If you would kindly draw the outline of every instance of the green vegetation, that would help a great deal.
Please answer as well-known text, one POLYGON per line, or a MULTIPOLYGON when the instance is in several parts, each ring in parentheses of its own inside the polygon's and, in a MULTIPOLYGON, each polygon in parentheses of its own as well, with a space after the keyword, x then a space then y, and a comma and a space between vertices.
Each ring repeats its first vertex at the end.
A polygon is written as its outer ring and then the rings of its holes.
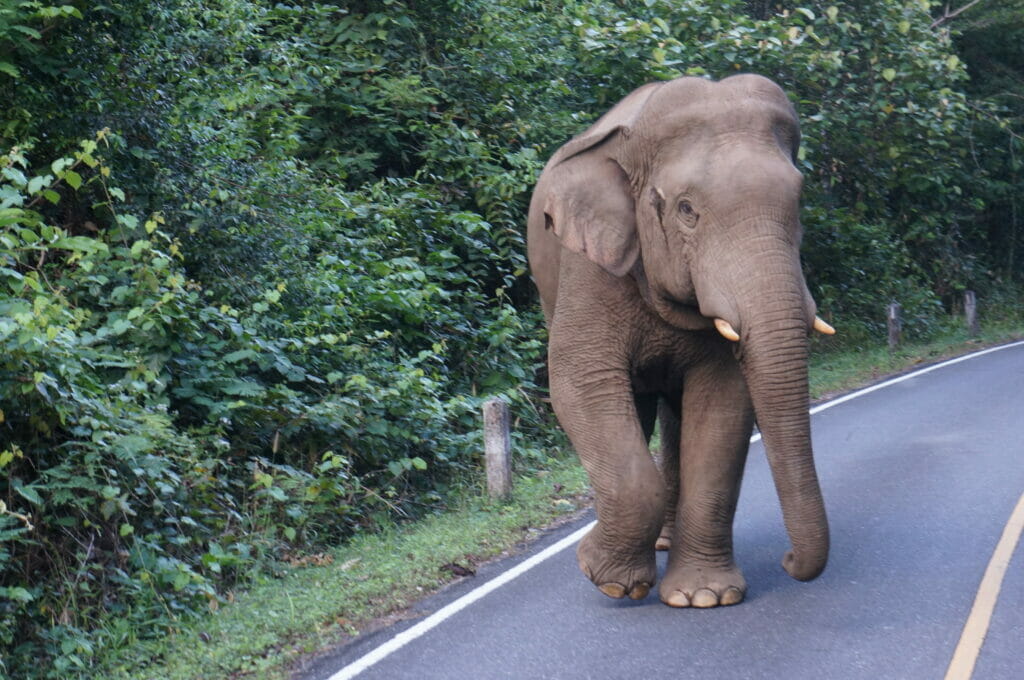
POLYGON ((1021 210, 1024 109, 1024 3, 984 0, 955 18, 943 20, 944 5, 926 0, 842 2, 448 0, 431 4, 392 0, 283 3, 248 0, 123 2, 0 0, 0 386, 0 678, 88 678, 114 658, 130 665, 137 646, 192 627, 233 592, 281 573, 285 565, 346 541, 372 541, 383 528, 438 514, 477 486, 480 442, 476 412, 483 397, 503 394, 516 408, 517 472, 529 478, 558 465, 563 443, 543 402, 543 335, 525 264, 522 226, 531 185, 549 153, 624 94, 650 79, 756 71, 777 79, 792 95, 804 122, 805 264, 813 294, 843 335, 819 348, 855 350, 876 346, 884 333, 883 305, 894 298, 903 303, 907 336, 921 342, 941 335, 966 288, 977 290, 989 317, 1019 327, 1024 233, 1021 210))

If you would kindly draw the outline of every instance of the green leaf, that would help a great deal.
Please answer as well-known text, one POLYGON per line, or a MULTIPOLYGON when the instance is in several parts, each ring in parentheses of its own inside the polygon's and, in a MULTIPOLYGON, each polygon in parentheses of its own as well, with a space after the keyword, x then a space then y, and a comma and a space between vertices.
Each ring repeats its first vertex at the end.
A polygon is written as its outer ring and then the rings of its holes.
POLYGON ((247 359, 253 359, 259 356, 258 353, 250 349, 241 349, 224 356, 224 360, 229 363, 235 363, 247 359))
POLYGON ((63 178, 71 188, 77 191, 82 186, 82 178, 80 174, 73 170, 67 170, 64 174, 63 178))
MULTIPOLYGON (((15 30, 25 35, 34 40, 38 40, 42 38, 42 34, 37 30, 28 26, 22 25, 14 25, 9 27, 11 30, 15 30)), ((40 13, 45 14, 46 8, 40 8, 40 13)), ((30 3, 22 3, 27 5, 30 3)))
POLYGON ((24 498, 35 505, 42 505, 43 501, 36 490, 31 486, 26 486, 16 485, 15 490, 24 498))
POLYGON ((91 237, 79 236, 58 238, 50 247, 86 253, 106 252, 109 248, 106 244, 91 237))
POLYGON ((27 220, 29 213, 27 213, 23 210, 15 208, 8 208, 0 210, 0 227, 5 227, 12 224, 17 224, 27 220))
POLYGON ((147 240, 141 239, 134 242, 130 250, 131 256, 135 258, 139 257, 143 251, 151 249, 151 243, 147 240))
POLYGON ((14 78, 18 78, 20 74, 19 70, 13 65, 8 62, 0 61, 0 73, 4 73, 14 78))
POLYGON ((222 393, 234 396, 260 396, 264 391, 262 386, 256 383, 240 379, 236 379, 231 381, 221 388, 222 393))
POLYGON ((100 504, 100 512, 101 516, 105 519, 109 519, 116 511, 117 507, 115 502, 111 500, 107 500, 100 504))
POLYGON ((32 178, 29 182, 27 188, 27 192, 33 195, 39 193, 42 188, 49 185, 53 181, 53 177, 49 175, 44 176, 37 176, 32 178))
POLYGON ((116 336, 120 335, 133 328, 133 324, 129 321, 125 319, 119 319, 109 326, 110 331, 110 335, 116 336))
POLYGON ((126 523, 122 523, 119 529, 119 536, 124 537, 134 533, 134 527, 130 524, 126 523))
POLYGON ((891 82, 894 80, 897 74, 896 70, 892 68, 885 68, 882 72, 882 76, 886 81, 891 82))
POLYGON ((6 598, 10 600, 25 603, 31 602, 35 597, 26 589, 19 587, 10 587, 6 588, 0 588, 0 593, 6 598))

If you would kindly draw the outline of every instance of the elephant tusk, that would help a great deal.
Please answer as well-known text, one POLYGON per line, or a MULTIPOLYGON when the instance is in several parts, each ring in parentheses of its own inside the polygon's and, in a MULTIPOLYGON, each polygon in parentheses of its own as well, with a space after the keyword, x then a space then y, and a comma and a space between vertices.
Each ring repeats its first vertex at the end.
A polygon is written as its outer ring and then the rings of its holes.
POLYGON ((719 318, 715 318, 714 324, 719 333, 725 338, 731 341, 736 342, 740 340, 740 337, 728 322, 719 318))
POLYGON ((834 335, 836 331, 833 327, 819 317, 815 317, 813 326, 814 330, 826 335, 834 335))

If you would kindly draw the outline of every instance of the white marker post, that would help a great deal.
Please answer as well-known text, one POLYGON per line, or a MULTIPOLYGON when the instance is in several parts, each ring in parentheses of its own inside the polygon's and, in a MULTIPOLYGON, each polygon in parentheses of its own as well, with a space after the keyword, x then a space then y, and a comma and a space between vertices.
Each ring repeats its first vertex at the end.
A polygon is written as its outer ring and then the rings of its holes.
POLYGON ((902 329, 901 312, 901 304, 894 302, 888 306, 887 314, 888 322, 888 345, 890 350, 894 350, 900 345, 902 329))
POLYGON ((965 319, 968 332, 970 337, 976 337, 980 333, 980 328, 977 316, 977 302, 976 295, 974 291, 969 290, 965 292, 965 319))
POLYGON ((483 404, 485 463, 489 496, 499 499, 508 498, 512 491, 510 417, 508 404, 502 398, 490 398, 483 404))

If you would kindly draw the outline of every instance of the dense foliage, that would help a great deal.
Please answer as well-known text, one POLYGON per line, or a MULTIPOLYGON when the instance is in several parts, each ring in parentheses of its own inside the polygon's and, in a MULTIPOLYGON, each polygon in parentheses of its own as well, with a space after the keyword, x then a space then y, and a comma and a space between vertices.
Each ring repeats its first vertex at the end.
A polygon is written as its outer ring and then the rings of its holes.
POLYGON ((284 3, 244 0, 85 3, 0 0, 0 301, 0 677, 93 677, 99 650, 118 650, 214 606, 238 581, 273 570, 274 560, 442 506, 451 486, 476 483, 479 399, 499 393, 516 404, 518 465, 542 467, 551 450, 551 423, 537 387, 544 363, 538 313, 526 273, 523 222, 531 184, 552 150, 639 83, 686 74, 719 77, 738 71, 763 72, 791 91, 804 125, 801 161, 807 181, 805 263, 814 295, 853 345, 878 336, 888 300, 903 302, 913 334, 932 333, 966 287, 1004 297, 1021 278, 1022 47, 1021 2, 981 4, 953 20, 929 0, 839 2, 450 0, 430 3, 390 0, 284 3))

